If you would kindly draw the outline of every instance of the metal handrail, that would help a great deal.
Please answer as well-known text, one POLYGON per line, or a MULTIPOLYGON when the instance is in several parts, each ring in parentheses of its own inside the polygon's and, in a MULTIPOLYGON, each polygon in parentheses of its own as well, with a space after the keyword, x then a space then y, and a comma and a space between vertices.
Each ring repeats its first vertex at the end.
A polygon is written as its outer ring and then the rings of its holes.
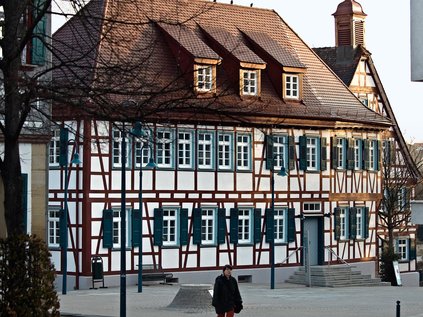
POLYGON ((299 247, 290 253, 282 262, 281 262, 277 264, 282 264, 286 262, 292 255, 296 253, 304 247, 302 246, 299 247))
MULTIPOLYGON (((337 255, 333 249, 327 246, 327 247, 324 248, 326 249, 331 253, 339 260, 340 260, 340 262, 350 267, 351 265, 348 263, 343 259, 337 255)), ((331 262, 331 258, 333 257, 330 257, 328 262, 328 266, 330 266, 331 262)))

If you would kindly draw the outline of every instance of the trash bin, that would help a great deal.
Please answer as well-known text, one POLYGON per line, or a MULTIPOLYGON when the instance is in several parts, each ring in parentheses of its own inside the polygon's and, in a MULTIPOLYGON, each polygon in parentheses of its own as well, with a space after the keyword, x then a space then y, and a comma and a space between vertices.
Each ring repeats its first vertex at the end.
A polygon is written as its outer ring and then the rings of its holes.
POLYGON ((96 289, 95 284, 101 282, 102 284, 103 285, 99 288, 106 288, 104 284, 104 280, 103 263, 103 259, 99 256, 94 256, 91 261, 92 273, 92 289, 96 289))

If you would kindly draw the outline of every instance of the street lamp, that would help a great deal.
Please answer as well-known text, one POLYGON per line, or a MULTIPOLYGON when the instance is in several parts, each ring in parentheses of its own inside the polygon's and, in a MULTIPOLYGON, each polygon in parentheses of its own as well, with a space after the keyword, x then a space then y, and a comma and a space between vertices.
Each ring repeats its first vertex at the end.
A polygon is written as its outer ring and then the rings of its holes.
MULTIPOLYGON (((67 260, 68 238, 68 187, 69 183, 68 178, 68 146, 72 144, 78 144, 74 139, 68 140, 69 132, 68 128, 62 127, 60 131, 60 146, 59 165, 64 168, 64 209, 62 209, 60 221, 60 244, 62 251, 62 290, 62 294, 67 294, 67 260)), ((71 161, 71 164, 78 165, 82 163, 79 158, 79 153, 76 151, 71 161)))
MULTIPOLYGON (((274 220, 275 209, 274 205, 275 201, 274 176, 274 162, 277 157, 281 156, 281 162, 282 162, 280 171, 276 174, 279 176, 286 176, 287 174, 284 164, 284 160, 283 153, 279 154, 273 154, 273 158, 270 165, 271 187, 271 216, 274 220)), ((271 277, 270 285, 271 289, 275 289, 275 247, 274 242, 275 238, 274 233, 274 225, 271 231, 272 233, 270 241, 270 254, 271 270, 270 279, 271 277)))
MULTIPOLYGON (((141 145, 139 151, 140 149, 140 160, 139 183, 139 206, 140 228, 139 255, 138 268, 138 292, 141 293, 142 291, 142 246, 143 226, 142 221, 143 223, 142 204, 142 191, 143 159, 142 150, 143 152, 144 147, 150 147, 149 142, 143 142, 142 138, 148 137, 148 133, 142 130, 141 122, 136 122, 131 132, 136 137, 140 138, 141 145)), ((149 169, 153 169, 157 167, 152 156, 152 152, 150 148, 150 157, 148 162, 145 167, 145 168, 149 169)))

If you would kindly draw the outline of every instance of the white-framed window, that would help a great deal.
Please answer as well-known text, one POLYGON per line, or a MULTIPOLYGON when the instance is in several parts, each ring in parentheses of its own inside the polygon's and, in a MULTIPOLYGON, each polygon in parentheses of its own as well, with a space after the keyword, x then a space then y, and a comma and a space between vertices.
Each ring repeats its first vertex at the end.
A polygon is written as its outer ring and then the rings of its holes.
POLYGON ((311 202, 309 203, 307 202, 303 203, 303 211, 305 212, 314 213, 321 212, 321 203, 317 203, 311 202))
POLYGON ((396 253, 400 256, 399 261, 406 261, 408 260, 409 248, 409 239, 407 238, 400 237, 396 239, 396 253))
POLYGON ((362 239, 364 236, 364 229, 365 231, 364 225, 365 221, 364 216, 364 207, 357 207, 356 210, 356 239, 362 239))
POLYGON ((61 212, 60 207, 50 207, 48 211, 48 246, 53 248, 60 247, 60 214, 61 212))
POLYGON ((318 146, 318 138, 316 137, 307 137, 306 140, 306 148, 307 166, 307 170, 314 171, 318 170, 319 168, 318 159, 319 161, 318 146))
POLYGON ((250 208, 240 208, 238 211, 238 243, 241 244, 248 244, 252 242, 252 230, 253 220, 252 222, 253 210, 250 208))
MULTIPOLYGON (((113 209, 112 207, 113 213, 113 219, 112 234, 113 248, 120 248, 121 244, 121 238, 122 230, 121 223, 122 225, 121 218, 121 209, 118 207, 114 207, 113 209)), ((131 207, 125 208, 126 215, 126 227, 125 225, 126 233, 126 247, 129 247, 131 243, 131 229, 130 231, 131 225, 131 219, 130 214, 131 208, 129 208, 131 207)))
POLYGON ((362 152, 362 140, 360 139, 354 139, 354 169, 357 170, 361 170, 362 168, 363 155, 362 152))
POLYGON ((177 146, 178 156, 178 166, 181 168, 193 168, 193 136, 192 132, 188 131, 179 131, 178 134, 177 146))
POLYGON ((369 159, 368 157, 369 165, 369 170, 374 171, 377 169, 377 158, 378 160, 377 153, 377 140, 370 140, 369 143, 368 153, 369 159))
POLYGON ((277 243, 286 243, 287 241, 287 230, 288 232, 287 223, 287 210, 286 208, 280 209, 279 208, 274 210, 274 242, 277 243))
POLYGON ((149 146, 147 141, 141 140, 135 140, 134 148, 135 156, 134 161, 135 159, 135 165, 138 169, 140 166, 142 161, 142 166, 144 166, 148 163, 151 156, 151 150, 149 146))
MULTIPOLYGON (((113 167, 115 168, 122 167, 122 153, 121 148, 122 150, 123 132, 118 128, 114 127, 112 131, 112 157, 113 167)), ((126 143, 126 158, 125 167, 129 167, 130 166, 130 162, 129 158, 131 154, 131 145, 130 140, 126 135, 125 139, 126 143)))
POLYGON ((251 155, 252 150, 251 139, 251 135, 249 134, 238 134, 237 137, 237 170, 251 170, 251 155))
POLYGON ((285 96, 286 98, 299 99, 299 76, 297 75, 286 74, 285 77, 285 96))
POLYGON ((223 132, 218 134, 218 166, 219 170, 231 170, 233 167, 233 134, 229 133, 223 133, 223 132))
POLYGON ((242 94, 245 95, 252 95, 254 96, 258 94, 258 71, 254 70, 243 70, 242 73, 242 83, 243 81, 242 94))
POLYGON ((178 234, 179 230, 178 231, 179 225, 179 208, 163 208, 163 246, 174 246, 178 245, 179 238, 178 234))
POLYGON ((337 138, 336 141, 337 161, 337 169, 345 169, 346 167, 346 139, 344 138, 337 138))
POLYGON ((198 131, 197 158, 198 169, 212 169, 214 166, 213 157, 214 159, 214 132, 208 131, 198 131))
POLYGON ((59 166, 60 154, 60 129, 54 129, 53 132, 53 136, 51 140, 50 139, 49 156, 49 165, 52 166, 59 166))
POLYGON ((156 162, 158 167, 165 168, 173 168, 173 159, 174 155, 173 142, 173 131, 169 130, 157 130, 156 151, 156 162))
POLYGON ((287 168, 288 158, 287 144, 288 140, 287 141, 287 136, 275 135, 273 135, 273 146, 274 164, 274 168, 276 169, 280 169, 283 165, 283 167, 287 168))
POLYGON ((217 212, 216 208, 210 208, 204 207, 206 208, 201 208, 201 244, 204 245, 212 245, 216 244, 217 238, 217 212))
POLYGON ((212 90, 213 86, 213 73, 212 66, 210 65, 198 65, 197 68, 197 90, 203 92, 207 92, 212 90))
POLYGON ((348 220, 349 218, 349 214, 348 212, 349 208, 347 207, 340 207, 340 219, 339 217, 340 225, 340 238, 341 240, 345 240, 349 238, 349 231, 348 233, 349 224, 348 220))

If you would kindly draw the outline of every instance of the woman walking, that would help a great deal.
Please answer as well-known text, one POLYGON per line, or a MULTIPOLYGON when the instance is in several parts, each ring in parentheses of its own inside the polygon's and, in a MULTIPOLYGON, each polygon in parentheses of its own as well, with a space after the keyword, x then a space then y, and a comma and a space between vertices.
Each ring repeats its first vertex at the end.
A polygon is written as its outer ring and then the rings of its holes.
POLYGON ((214 288, 212 304, 215 308, 218 317, 233 317, 235 312, 239 313, 243 307, 242 304, 242 299, 239 291, 238 284, 236 280, 232 275, 232 267, 229 265, 225 265, 223 268, 223 274, 217 277, 215 281, 214 288))

